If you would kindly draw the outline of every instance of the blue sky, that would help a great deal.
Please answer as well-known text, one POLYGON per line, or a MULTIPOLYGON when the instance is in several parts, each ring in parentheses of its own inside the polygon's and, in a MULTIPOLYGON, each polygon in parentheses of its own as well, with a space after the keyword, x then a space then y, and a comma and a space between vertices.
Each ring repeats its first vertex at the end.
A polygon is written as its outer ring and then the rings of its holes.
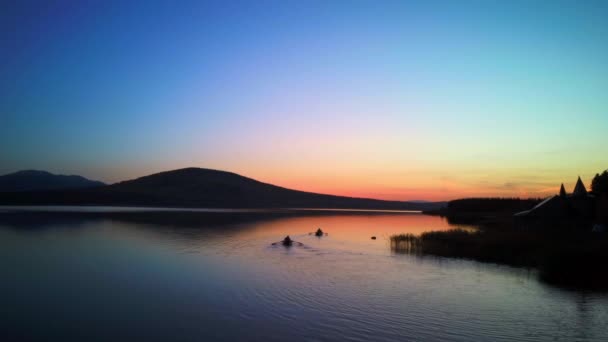
POLYGON ((3 1, 0 8, 0 174, 28 168, 75 174, 111 182, 174 168, 196 166, 229 170, 273 183, 306 190, 395 199, 421 198, 442 199, 476 195, 543 195, 580 174, 587 182, 593 174, 607 168, 608 90, 608 2, 542 1, 252 1, 248 2, 72 1, 3 1))

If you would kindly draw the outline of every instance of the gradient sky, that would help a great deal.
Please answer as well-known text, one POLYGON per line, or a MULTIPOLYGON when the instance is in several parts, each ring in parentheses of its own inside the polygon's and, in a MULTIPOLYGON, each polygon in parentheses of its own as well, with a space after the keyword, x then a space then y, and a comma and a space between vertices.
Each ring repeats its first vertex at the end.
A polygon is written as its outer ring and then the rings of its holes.
POLYGON ((608 166, 608 1, 250 1, 13 1, 0 1, 0 174, 26 169, 40 169, 113 182, 165 170, 191 166, 224 169, 278 185, 317 192, 400 200, 415 199, 440 200, 474 196, 544 196, 556 193, 562 181, 570 192, 579 174, 588 186, 592 176, 608 166))

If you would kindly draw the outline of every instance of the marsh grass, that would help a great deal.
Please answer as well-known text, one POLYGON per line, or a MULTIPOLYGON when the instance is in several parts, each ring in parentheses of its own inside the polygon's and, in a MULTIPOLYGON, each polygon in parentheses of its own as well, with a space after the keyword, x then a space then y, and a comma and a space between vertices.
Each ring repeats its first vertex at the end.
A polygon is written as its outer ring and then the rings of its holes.
POLYGON ((562 231, 524 231, 515 229, 479 230, 454 229, 446 231, 431 231, 420 235, 404 234, 390 236, 391 247, 394 252, 421 255, 431 255, 460 258, 511 265, 538 268, 541 279, 550 283, 581 288, 608 290, 608 234, 596 234, 584 232, 562 231))

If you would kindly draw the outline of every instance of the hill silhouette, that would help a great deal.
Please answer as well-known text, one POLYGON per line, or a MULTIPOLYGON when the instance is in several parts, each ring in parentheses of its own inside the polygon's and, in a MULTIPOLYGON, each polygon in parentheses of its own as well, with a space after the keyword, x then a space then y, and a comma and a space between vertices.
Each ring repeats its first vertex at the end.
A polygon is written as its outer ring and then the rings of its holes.
POLYGON ((0 176, 0 192, 10 192, 33 191, 49 190, 72 189, 97 187, 106 185, 104 183, 87 179, 81 176, 73 175, 56 175, 45 171, 31 170, 25 170, 0 176))
POLYGON ((150 175, 97 188, 66 191, 55 191, 0 194, 0 204, 51 204, 74 205, 116 205, 218 208, 336 208, 414 210, 425 210, 439 207, 445 203, 429 203, 389 201, 328 195, 288 189, 265 183, 230 172, 198 168, 185 168, 150 175))

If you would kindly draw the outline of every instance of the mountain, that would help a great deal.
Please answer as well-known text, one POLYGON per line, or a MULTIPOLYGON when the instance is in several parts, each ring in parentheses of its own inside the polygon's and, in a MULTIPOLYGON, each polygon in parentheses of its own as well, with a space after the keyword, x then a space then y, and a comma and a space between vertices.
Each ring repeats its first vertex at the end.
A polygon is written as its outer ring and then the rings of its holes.
POLYGON ((87 179, 81 176, 73 175, 56 175, 45 171, 31 170, 25 170, 0 176, 0 192, 14 192, 31 191, 54 190, 75 189, 97 187, 104 186, 104 183, 87 179))
POLYGON ((369 209, 421 210, 435 209, 444 203, 418 203, 355 198, 320 194, 289 189, 261 182, 230 172, 198 168, 186 168, 151 175, 102 187, 58 192, 17 193, 0 195, 0 204, 32 204, 109 205, 186 207, 217 208, 336 208, 369 209))

